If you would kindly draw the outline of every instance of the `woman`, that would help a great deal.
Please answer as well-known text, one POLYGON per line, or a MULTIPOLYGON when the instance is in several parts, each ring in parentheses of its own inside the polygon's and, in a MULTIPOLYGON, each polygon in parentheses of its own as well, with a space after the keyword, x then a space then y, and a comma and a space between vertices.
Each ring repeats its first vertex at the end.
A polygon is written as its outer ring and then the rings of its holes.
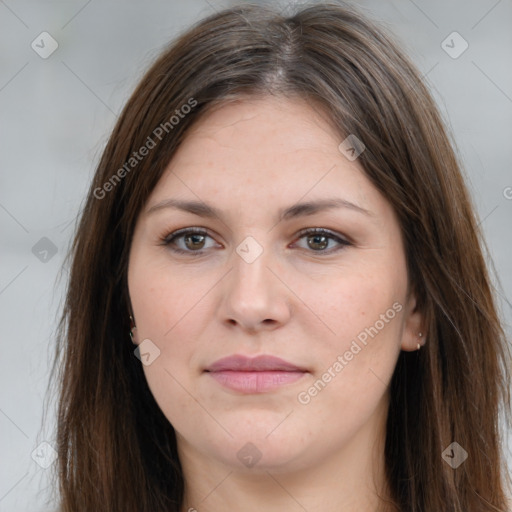
POLYGON ((418 73, 387 36, 352 9, 335 4, 317 4, 288 17, 264 7, 236 7, 211 16, 177 39, 149 69, 120 116, 94 177, 75 240, 59 355, 61 395, 58 421, 59 481, 62 511, 190 511, 259 510, 450 512, 505 511, 508 480, 497 423, 500 405, 510 407, 509 354, 492 295, 472 206, 439 114, 418 73))

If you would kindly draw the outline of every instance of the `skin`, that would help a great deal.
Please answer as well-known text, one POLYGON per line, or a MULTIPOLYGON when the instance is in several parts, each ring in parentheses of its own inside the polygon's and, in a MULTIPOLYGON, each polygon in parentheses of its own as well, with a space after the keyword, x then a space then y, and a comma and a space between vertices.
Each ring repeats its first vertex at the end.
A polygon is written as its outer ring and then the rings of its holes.
POLYGON ((161 354, 143 369, 156 402, 175 429, 186 485, 184 511, 212 512, 221 510, 337 512, 374 511, 386 489, 383 473, 383 445, 389 397, 388 385, 401 350, 417 350, 422 320, 409 286, 401 231, 391 205, 366 178, 357 160, 351 162, 337 149, 342 139, 311 105, 301 100, 267 96, 244 99, 210 111, 191 129, 140 214, 133 237, 128 274, 129 289, 136 326, 136 343, 149 338, 161 354), (202 370, 214 361, 233 354, 278 356, 309 371, 298 381, 261 394, 243 394, 223 387, 202 370), (277 221, 278 211, 300 202, 339 197, 369 211, 368 215, 347 207, 319 211, 311 215, 277 221), (362 348, 339 372, 332 370, 333 363, 348 350, 357 336, 398 303, 402 307, 362 348), (221 218, 208 218, 169 207, 147 211, 169 198, 203 201, 222 210, 221 218), (179 255, 161 241, 180 228, 204 228, 209 234, 203 239, 178 238, 173 246, 190 252, 179 255), (330 238, 326 248, 312 235, 299 236, 300 229, 325 228, 352 242, 345 246, 330 238), (236 249, 250 235, 264 251, 249 264, 236 249), (305 404, 297 398, 311 387, 331 367, 331 380, 305 404), (236 455, 248 441, 257 448, 245 448, 261 459, 249 468, 236 455), (193 254, 202 247, 203 255, 193 254))

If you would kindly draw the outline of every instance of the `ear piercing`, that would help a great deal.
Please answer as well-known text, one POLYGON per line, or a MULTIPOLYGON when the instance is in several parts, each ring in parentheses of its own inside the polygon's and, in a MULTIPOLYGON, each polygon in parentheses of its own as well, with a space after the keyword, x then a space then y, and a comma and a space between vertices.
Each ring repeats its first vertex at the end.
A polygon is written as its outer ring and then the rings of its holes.
MULTIPOLYGON (((421 339, 423 335, 423 333, 421 332, 419 332, 418 335, 419 338, 421 339)), ((421 347, 420 343, 418 343, 417 346, 417 350, 419 351, 421 347)))
POLYGON ((134 342, 134 332, 133 332, 136 327, 132 316, 130 314, 130 330, 129 334, 132 342, 134 345, 138 345, 134 342))

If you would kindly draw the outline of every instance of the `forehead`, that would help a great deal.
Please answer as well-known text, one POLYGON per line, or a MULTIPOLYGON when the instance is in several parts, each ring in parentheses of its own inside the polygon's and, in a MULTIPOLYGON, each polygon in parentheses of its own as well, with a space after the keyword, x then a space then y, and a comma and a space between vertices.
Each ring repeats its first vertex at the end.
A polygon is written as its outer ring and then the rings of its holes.
POLYGON ((252 204, 270 208, 277 202, 288 205, 301 199, 308 200, 337 196, 370 210, 378 210, 386 207, 385 200, 367 178, 357 160, 351 162, 338 148, 343 138, 330 124, 316 106, 300 99, 288 99, 270 96, 240 100, 220 105, 204 114, 188 132, 150 198, 151 204, 171 196, 213 202, 220 205, 233 205, 238 202, 242 208, 252 204))
POLYGON ((256 157, 263 156, 269 152, 283 154, 288 152, 329 151, 338 157, 336 149, 342 137, 329 124, 326 116, 320 106, 298 97, 292 99, 270 96, 250 97, 215 106, 212 110, 207 111, 189 131, 184 146, 200 141, 208 146, 208 141, 215 142, 227 149, 249 152, 256 157))

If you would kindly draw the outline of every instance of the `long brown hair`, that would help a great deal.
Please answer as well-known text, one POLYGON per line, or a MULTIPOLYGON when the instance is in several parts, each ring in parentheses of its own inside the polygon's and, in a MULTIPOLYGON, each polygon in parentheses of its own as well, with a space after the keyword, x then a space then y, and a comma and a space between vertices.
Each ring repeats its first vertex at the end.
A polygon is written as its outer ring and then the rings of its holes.
POLYGON ((404 237, 409 279, 424 317, 428 341, 419 353, 401 353, 392 379, 385 449, 386 473, 394 509, 409 512, 463 512, 505 511, 508 478, 498 422, 500 406, 510 413, 510 354, 497 312, 482 252, 483 243, 458 163, 438 111, 417 70, 381 29, 346 5, 320 3, 286 15, 268 7, 246 6, 227 9, 198 23, 167 48, 146 73, 121 114, 98 165, 81 217, 70 255, 70 275, 55 364, 55 375, 60 389, 58 415, 58 487, 62 512, 99 511, 139 512, 178 511, 182 505, 184 485, 174 430, 155 402, 129 339, 128 254, 136 218, 188 130, 206 109, 245 95, 299 96, 320 107, 342 139, 353 133, 367 146, 358 161, 375 187, 387 198, 397 214, 404 237), (469 454, 467 460, 454 470, 441 455, 455 441, 469 454))

